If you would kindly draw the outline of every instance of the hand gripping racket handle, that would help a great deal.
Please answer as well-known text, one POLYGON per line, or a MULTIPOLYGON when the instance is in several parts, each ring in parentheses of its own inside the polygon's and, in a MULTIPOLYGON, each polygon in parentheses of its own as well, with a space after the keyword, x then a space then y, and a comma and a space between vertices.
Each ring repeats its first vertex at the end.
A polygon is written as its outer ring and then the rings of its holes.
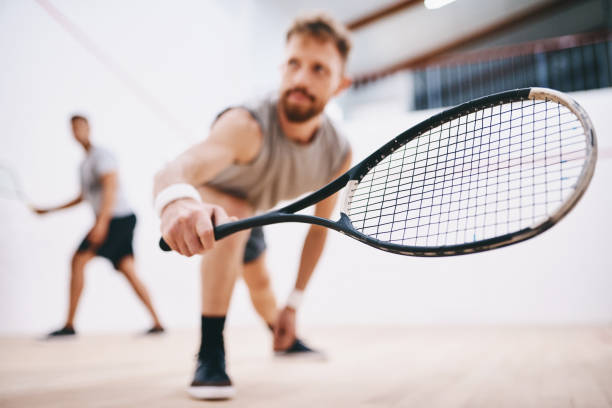
MULTIPOLYGON (((214 226, 213 231, 215 241, 218 241, 236 232, 243 230, 274 223, 286 221, 288 216, 290 219, 292 215, 280 214, 274 212, 249 218, 214 226)), ((162 250, 167 252, 172 250, 162 237, 159 242, 159 246, 162 250)), ((294 214, 293 217, 297 217, 294 214)))
MULTIPOLYGON (((323 218, 314 216, 298 214, 289 214, 285 212, 287 208, 244 219, 215 226, 213 230, 215 241, 218 241, 236 232, 256 227, 286 222, 296 222, 322 226, 340 231, 347 229, 346 225, 351 223, 346 215, 341 214, 341 219, 336 222, 323 218)), ((159 247, 164 251, 171 251, 171 249, 162 237, 159 242, 159 247)))
MULTIPOLYGON (((340 223, 331 221, 320 217, 297 214, 294 213, 319 202, 324 199, 337 192, 347 184, 354 169, 352 169, 319 190, 314 192, 298 201, 280 209, 263 214, 248 218, 215 226, 213 230, 215 241, 220 240, 227 236, 239 231, 256 227, 278 223, 287 222, 298 222, 318 225, 337 230, 342 229, 340 223)), ((160 239, 159 246, 162 250, 167 252, 172 250, 162 237, 160 239)))
MULTIPOLYGON (((213 227, 215 228, 213 230, 215 242, 231 234, 240 230, 245 229, 252 228, 251 223, 247 223, 250 225, 245 226, 246 223, 242 221, 236 221, 213 227)), ((166 252, 173 251, 170 247, 162 237, 159 241, 159 248, 166 252)))

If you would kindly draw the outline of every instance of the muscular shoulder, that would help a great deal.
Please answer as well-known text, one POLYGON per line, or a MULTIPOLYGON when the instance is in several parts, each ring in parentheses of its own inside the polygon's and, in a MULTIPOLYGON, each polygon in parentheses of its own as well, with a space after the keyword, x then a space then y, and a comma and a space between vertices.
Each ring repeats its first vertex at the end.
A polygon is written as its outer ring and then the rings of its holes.
POLYGON ((211 129, 210 140, 214 142, 221 143, 228 146, 234 151, 236 162, 241 163, 247 163, 254 159, 260 151, 263 137, 262 130, 258 122, 246 108, 231 108, 221 114, 214 123, 211 129))

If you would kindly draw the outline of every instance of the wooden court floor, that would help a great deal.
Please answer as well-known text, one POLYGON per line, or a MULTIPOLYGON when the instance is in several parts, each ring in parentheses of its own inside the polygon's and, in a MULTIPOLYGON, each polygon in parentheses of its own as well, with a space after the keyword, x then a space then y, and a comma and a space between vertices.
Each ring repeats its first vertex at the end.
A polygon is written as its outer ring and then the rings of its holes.
POLYGON ((83 335, 73 340, 45 342, 26 337, 0 337, 0 407, 217 407, 417 407, 422 408, 445 407, 612 407, 612 326, 603 327, 503 328, 443 328, 403 327, 371 328, 363 327, 304 329, 306 339, 328 352, 328 361, 289 361, 272 357, 268 332, 257 328, 230 328, 227 332, 230 373, 237 387, 237 399, 224 402, 202 402, 189 399, 185 391, 193 370, 197 333, 193 331, 180 331, 153 338, 129 334, 83 335))

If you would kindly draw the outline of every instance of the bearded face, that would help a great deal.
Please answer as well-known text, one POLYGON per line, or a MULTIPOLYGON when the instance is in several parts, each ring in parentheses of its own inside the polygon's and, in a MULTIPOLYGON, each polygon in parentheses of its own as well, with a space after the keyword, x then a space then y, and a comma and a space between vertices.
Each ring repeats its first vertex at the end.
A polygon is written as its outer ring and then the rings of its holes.
POLYGON ((281 105, 286 117, 290 122, 299 123, 307 121, 321 113, 325 107, 326 101, 321 101, 313 95, 309 93, 307 89, 302 87, 295 87, 284 92, 281 98, 281 105))
POLYGON ((343 60, 334 43, 329 41, 325 41, 303 34, 296 34, 288 40, 285 51, 286 55, 282 68, 282 74, 279 98, 279 104, 287 120, 294 123, 305 122, 322 113, 326 104, 340 89, 343 78, 343 60))

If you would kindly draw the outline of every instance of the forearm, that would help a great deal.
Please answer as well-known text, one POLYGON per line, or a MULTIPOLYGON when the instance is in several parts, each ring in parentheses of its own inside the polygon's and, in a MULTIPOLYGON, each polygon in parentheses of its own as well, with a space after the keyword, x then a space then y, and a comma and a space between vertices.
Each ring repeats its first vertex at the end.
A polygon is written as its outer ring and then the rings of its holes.
POLYGON ((305 289, 309 281, 320 258, 324 248, 328 231, 326 228, 318 226, 311 226, 306 238, 303 246, 299 269, 295 285, 296 289, 301 290, 305 289))
POLYGON ((190 184, 194 186, 200 186, 211 180, 224 169, 235 163, 249 163, 258 153, 261 145, 262 135, 258 123, 246 110, 238 108, 229 110, 216 120, 212 127, 208 138, 185 151, 156 174, 154 182, 154 196, 158 195, 161 191, 173 184, 190 184))
POLYGON ((74 206, 80 203, 83 199, 81 193, 79 196, 65 204, 47 209, 48 212, 66 209, 74 206))
POLYGON ((105 183, 103 189, 102 196, 102 200, 99 212, 96 216, 96 223, 108 223, 112 218, 116 200, 117 192, 117 186, 115 180, 110 180, 105 183))
POLYGON ((155 175, 154 184, 154 197, 167 187, 173 184, 185 183, 195 186, 201 185, 213 179, 215 175, 230 164, 232 160, 231 154, 224 147, 210 143, 204 148, 197 146, 183 153, 167 165, 155 175))

